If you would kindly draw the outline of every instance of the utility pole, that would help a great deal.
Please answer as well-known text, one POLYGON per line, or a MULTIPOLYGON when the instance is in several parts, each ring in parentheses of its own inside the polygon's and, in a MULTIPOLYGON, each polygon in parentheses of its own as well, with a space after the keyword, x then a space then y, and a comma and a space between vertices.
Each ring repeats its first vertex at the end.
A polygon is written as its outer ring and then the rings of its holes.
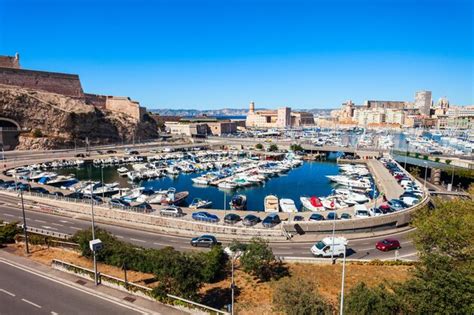
POLYGON ((452 189, 454 181, 454 165, 450 165, 452 166, 452 172, 451 183, 451 187, 450 191, 452 191, 452 189))
POLYGON ((345 267, 346 258, 347 244, 345 244, 344 247, 343 265, 342 273, 341 288, 340 308, 340 315, 343 315, 344 299, 344 293, 345 267))
POLYGON ((425 166, 425 170, 424 183, 424 190, 426 190, 427 173, 427 162, 424 162, 425 166))
MULTIPOLYGON (((91 187, 91 214, 92 234, 92 240, 95 240, 95 231, 94 214, 94 210, 93 203, 94 205, 93 191, 93 187, 91 187)), ((94 276, 94 282, 97 287, 98 284, 97 263, 96 256, 96 251, 97 250, 93 249, 93 256, 94 276)))
MULTIPOLYGON (((332 238, 332 243, 331 258, 332 264, 335 264, 334 254, 335 234, 335 222, 336 220, 334 216, 333 221, 332 238)), ((337 215, 336 213, 335 216, 337 215)))
POLYGON ((104 200, 105 194, 104 183, 104 179, 103 170, 104 166, 102 164, 101 167, 101 174, 102 190, 102 197, 104 200))
POLYGON ((23 191, 24 190, 20 189, 20 193, 22 209, 23 223, 23 227, 25 240, 26 248, 26 253, 29 254, 29 249, 28 240, 27 229, 25 211, 24 206, 23 191))
POLYGON ((234 315, 234 302, 235 286, 234 277, 235 263, 236 259, 240 256, 240 252, 235 252, 232 254, 231 263, 231 315, 234 315))

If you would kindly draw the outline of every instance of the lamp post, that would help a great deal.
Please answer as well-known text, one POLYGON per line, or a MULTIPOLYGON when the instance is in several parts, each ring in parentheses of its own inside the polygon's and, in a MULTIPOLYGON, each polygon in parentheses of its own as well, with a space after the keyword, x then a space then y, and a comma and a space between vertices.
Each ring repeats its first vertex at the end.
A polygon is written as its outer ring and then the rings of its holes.
POLYGON ((331 258, 332 264, 335 264, 334 254, 335 234, 335 216, 333 219, 332 239, 332 243, 331 258))
POLYGON ((234 315, 234 300, 235 288, 234 277, 235 263, 236 259, 240 257, 241 253, 240 252, 236 252, 232 254, 231 265, 231 315, 234 315))
POLYGON ((344 289, 345 271, 346 254, 347 248, 347 244, 345 244, 344 247, 343 265, 342 272, 341 289, 340 308, 340 315, 343 315, 344 297, 344 289))
POLYGON ((23 222, 23 226, 25 241, 26 249, 26 253, 29 254, 29 249, 28 240, 27 229, 25 211, 24 206, 23 191, 24 190, 20 189, 20 193, 22 210, 23 222))
POLYGON ((104 180, 103 169, 104 167, 105 166, 101 165, 101 175, 102 191, 102 197, 104 200, 105 194, 104 184, 104 180))
MULTIPOLYGON (((93 186, 91 188, 91 214, 92 234, 92 240, 95 240, 95 232, 94 213, 94 206, 93 208, 94 203, 93 186)), ((98 284, 97 265, 96 252, 95 248, 94 250, 93 248, 93 257, 94 277, 94 282, 97 287, 98 284)))
POLYGON ((451 189, 450 189, 451 191, 453 186, 454 180, 454 165, 450 165, 452 166, 452 170, 451 185, 451 189))

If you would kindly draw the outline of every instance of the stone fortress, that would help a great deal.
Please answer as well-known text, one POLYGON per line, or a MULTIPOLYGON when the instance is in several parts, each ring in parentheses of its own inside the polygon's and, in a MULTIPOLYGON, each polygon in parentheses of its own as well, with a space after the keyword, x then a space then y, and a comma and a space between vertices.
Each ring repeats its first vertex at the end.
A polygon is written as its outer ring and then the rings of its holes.
POLYGON ((251 101, 246 119, 246 128, 284 128, 297 127, 310 126, 314 125, 314 118, 312 113, 304 112, 292 112, 291 108, 287 107, 283 107, 276 110, 255 110, 255 103, 251 101))
POLYGON ((142 121, 146 112, 145 108, 140 106, 138 102, 132 100, 128 97, 112 96, 101 95, 84 93, 79 76, 75 74, 69 74, 41 71, 22 69, 20 65, 20 58, 18 53, 14 56, 0 56, 0 84, 28 89, 37 90, 63 95, 83 101, 87 104, 99 108, 126 114, 138 121, 142 121))

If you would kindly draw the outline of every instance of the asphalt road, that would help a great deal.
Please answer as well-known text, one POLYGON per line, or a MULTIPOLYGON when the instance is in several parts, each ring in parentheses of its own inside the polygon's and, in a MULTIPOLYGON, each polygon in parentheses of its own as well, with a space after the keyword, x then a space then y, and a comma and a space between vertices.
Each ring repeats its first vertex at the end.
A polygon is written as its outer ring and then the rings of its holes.
MULTIPOLYGON (((129 242, 142 247, 160 248, 171 246, 180 251, 205 250, 207 249, 196 249, 189 244, 190 237, 169 235, 139 230, 135 228, 129 228, 106 224, 97 223, 97 226, 105 229, 113 234, 118 238, 123 241, 129 242)), ((27 226, 58 232, 69 234, 73 234, 79 230, 85 229, 91 226, 90 221, 65 217, 33 211, 26 209, 27 226)), ((349 246, 348 257, 356 259, 393 259, 395 256, 395 252, 381 252, 375 248, 375 243, 384 238, 380 237, 372 237, 363 239, 349 240, 349 246)), ((306 242, 296 242, 292 241, 284 242, 269 242, 275 255, 287 257, 311 257, 310 248, 320 237, 314 236, 314 239, 310 239, 306 242)), ((18 221, 22 220, 21 208, 19 206, 18 199, 10 196, 0 195, 0 219, 9 222, 18 221)), ((402 247, 398 252, 398 257, 408 259, 417 259, 416 251, 409 238, 409 230, 391 235, 391 237, 398 239, 402 247)), ((227 243, 223 242, 224 247, 227 243)))
POLYGON ((0 260, 0 272, 1 276, 0 287, 0 314, 7 314, 17 315, 26 314, 48 314, 52 315, 63 314, 140 314, 142 313, 131 308, 107 298, 100 298, 93 295, 84 290, 60 282, 54 279, 45 277, 31 270, 18 266, 14 266, 5 261, 0 260))

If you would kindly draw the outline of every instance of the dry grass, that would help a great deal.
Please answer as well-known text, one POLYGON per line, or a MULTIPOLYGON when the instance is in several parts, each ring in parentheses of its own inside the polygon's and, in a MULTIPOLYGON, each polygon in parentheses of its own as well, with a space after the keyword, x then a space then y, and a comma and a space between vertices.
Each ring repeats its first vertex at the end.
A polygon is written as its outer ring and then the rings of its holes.
MULTIPOLYGON (((273 281, 262 283, 237 268, 235 278, 239 292, 236 296, 236 311, 241 315, 268 314, 276 314, 271 305, 273 289, 277 281, 273 281)), ((328 300, 335 306, 340 292, 342 265, 302 264, 287 264, 291 276, 303 277, 312 281, 322 296, 328 300)), ((410 266, 384 266, 347 264, 345 284, 347 290, 363 280, 368 286, 374 286, 388 281, 393 282, 405 282, 409 277, 410 266)), ((53 248, 47 248, 43 246, 29 246, 32 252, 29 258, 49 266, 54 258, 80 266, 92 269, 92 261, 82 256, 76 251, 53 248)), ((153 278, 152 274, 128 271, 127 276, 129 281, 149 286, 145 281, 153 278)), ((211 290, 227 290, 230 286, 230 277, 214 284, 206 284, 201 290, 202 295, 211 290)), ((123 279, 123 271, 119 268, 98 263, 98 268, 102 273, 115 276, 123 279)), ((10 250, 24 257, 24 249, 22 244, 9 245, 10 250)))

